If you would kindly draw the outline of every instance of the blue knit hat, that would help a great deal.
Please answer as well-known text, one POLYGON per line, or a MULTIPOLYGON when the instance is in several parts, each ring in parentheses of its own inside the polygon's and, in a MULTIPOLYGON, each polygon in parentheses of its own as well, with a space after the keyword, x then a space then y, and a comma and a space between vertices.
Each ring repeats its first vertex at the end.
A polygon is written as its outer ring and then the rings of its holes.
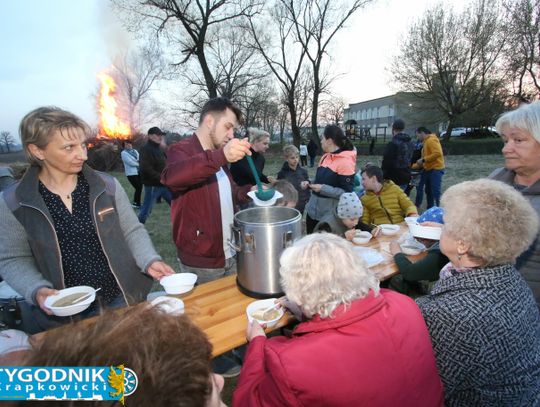
POLYGON ((417 222, 418 223, 420 223, 428 221, 435 222, 443 224, 444 223, 443 216, 443 209, 439 207, 435 206, 434 206, 425 211, 422 215, 418 217, 417 222))

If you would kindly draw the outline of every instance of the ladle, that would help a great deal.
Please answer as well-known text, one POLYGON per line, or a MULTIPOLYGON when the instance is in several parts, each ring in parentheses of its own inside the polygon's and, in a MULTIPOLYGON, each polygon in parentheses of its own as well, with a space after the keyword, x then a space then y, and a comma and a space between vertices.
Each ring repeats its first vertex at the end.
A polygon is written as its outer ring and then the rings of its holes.
POLYGON ((255 194, 258 199, 262 201, 267 201, 273 198, 275 192, 272 188, 265 190, 263 190, 261 182, 253 161, 252 157, 250 155, 246 155, 247 160, 255 179, 257 186, 257 190, 255 194))

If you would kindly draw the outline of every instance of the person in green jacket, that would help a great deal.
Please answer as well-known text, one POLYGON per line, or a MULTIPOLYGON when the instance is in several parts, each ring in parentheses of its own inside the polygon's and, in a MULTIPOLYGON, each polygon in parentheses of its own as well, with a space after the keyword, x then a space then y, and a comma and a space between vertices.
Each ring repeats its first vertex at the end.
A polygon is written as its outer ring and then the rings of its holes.
MULTIPOLYGON (((439 280, 439 271, 449 262, 447 257, 440 252, 439 241, 417 237, 415 238, 428 248, 426 256, 416 262, 410 261, 406 255, 402 253, 400 245, 396 242, 392 242, 390 246, 390 250, 400 273, 390 280, 389 288, 404 294, 409 295, 414 291, 420 294, 426 294, 425 286, 430 286, 430 284, 421 283, 425 281, 432 282, 439 280)), ((434 222, 439 224, 443 224, 443 210, 439 207, 432 207, 421 215, 418 219, 417 223, 430 222, 434 222)))

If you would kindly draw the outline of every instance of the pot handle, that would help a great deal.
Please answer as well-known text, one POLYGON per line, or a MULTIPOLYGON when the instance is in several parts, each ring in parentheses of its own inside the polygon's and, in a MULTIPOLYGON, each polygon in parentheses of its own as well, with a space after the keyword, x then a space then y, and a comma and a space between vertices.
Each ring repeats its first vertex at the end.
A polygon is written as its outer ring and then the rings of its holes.
POLYGON ((293 235, 292 231, 288 231, 284 233, 283 238, 283 248, 286 248, 292 245, 293 243, 293 235))
POLYGON ((237 252, 241 252, 241 233, 240 228, 237 227, 231 224, 232 239, 234 240, 234 244, 230 239, 228 242, 229 246, 234 250, 237 252))

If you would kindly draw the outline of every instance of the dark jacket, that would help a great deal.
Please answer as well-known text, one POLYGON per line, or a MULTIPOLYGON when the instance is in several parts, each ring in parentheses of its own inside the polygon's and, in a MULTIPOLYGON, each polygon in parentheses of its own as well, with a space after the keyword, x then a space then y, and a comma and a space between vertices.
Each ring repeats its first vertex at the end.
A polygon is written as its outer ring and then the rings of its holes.
POLYGON ((171 146, 168 153, 167 165, 162 174, 161 181, 173 192, 173 198, 171 206, 172 232, 177 249, 178 256, 183 264, 194 267, 209 268, 224 268, 225 260, 223 248, 223 238, 218 181, 215 175, 222 167, 229 177, 231 184, 233 203, 244 203, 250 200, 247 195, 251 186, 238 187, 233 181, 227 166, 227 161, 222 148, 217 150, 204 150, 195 134, 171 146))
MULTIPOLYGON (((238 186, 251 185, 255 185, 256 183, 253 173, 249 165, 246 156, 244 158, 230 165, 230 171, 232 175, 234 181, 238 186)), ((269 183, 267 176, 263 174, 265 163, 265 159, 264 155, 254 151, 255 150, 251 149, 252 157, 256 169, 262 183, 269 183)))
POLYGON ((297 204, 295 208, 303 213, 306 204, 310 197, 311 191, 308 189, 303 190, 300 185, 302 181, 309 181, 308 173, 306 169, 303 168, 299 165, 297 165, 296 170, 292 170, 289 165, 287 161, 285 161, 280 171, 278 172, 277 177, 278 180, 284 179, 291 183, 298 192, 298 200, 297 204))
POLYGON ((159 145, 151 140, 148 140, 146 144, 140 149, 139 168, 140 177, 143 185, 152 186, 162 186, 160 179, 161 173, 165 167, 166 163, 166 156, 159 145))
MULTIPOLYGON (((65 288, 60 249, 57 239, 53 220, 38 190, 38 167, 30 167, 22 179, 16 184, 4 191, 0 206, 1 211, 0 224, 6 241, 1 241, 0 258, 0 271, 7 282, 30 302, 34 302, 33 294, 38 287, 46 286, 61 289, 65 288)), ((124 297, 128 305, 144 300, 152 284, 152 279, 143 273, 151 263, 161 259, 154 250, 148 235, 134 214, 127 196, 116 180, 110 176, 93 170, 85 164, 82 171, 90 187, 90 197, 91 215, 104 252, 124 297)))
POLYGON ((430 332, 440 375, 444 384, 445 406, 511 406, 540 406, 540 315, 529 287, 511 264, 494 267, 477 268, 461 272, 452 271, 452 275, 438 281, 429 295, 416 299, 430 332))
POLYGON ((313 157, 317 156, 318 151, 318 147, 317 143, 312 140, 310 140, 307 146, 308 151, 308 155, 311 157, 313 157))
POLYGON ((405 133, 397 133, 387 145, 383 154, 382 167, 384 179, 393 181, 397 185, 405 185, 410 181, 411 175, 411 160, 414 149, 414 145, 409 135, 405 133))
MULTIPOLYGON (((540 231, 535 240, 528 249, 517 258, 516 267, 530 287, 536 300, 537 305, 540 311, 540 231)), ((522 194, 531 204, 540 217, 540 180, 528 187, 519 190, 522 194)), ((515 172, 503 168, 499 168, 489 175, 489 178, 498 180, 514 187, 516 187, 514 182, 515 172)))
POLYGON ((407 281, 412 281, 414 282, 422 280, 434 281, 438 280, 440 271, 449 261, 448 259, 440 250, 439 242, 437 242, 428 249, 425 257, 415 262, 411 262, 404 253, 398 253, 394 255, 394 260, 403 279, 407 281))

